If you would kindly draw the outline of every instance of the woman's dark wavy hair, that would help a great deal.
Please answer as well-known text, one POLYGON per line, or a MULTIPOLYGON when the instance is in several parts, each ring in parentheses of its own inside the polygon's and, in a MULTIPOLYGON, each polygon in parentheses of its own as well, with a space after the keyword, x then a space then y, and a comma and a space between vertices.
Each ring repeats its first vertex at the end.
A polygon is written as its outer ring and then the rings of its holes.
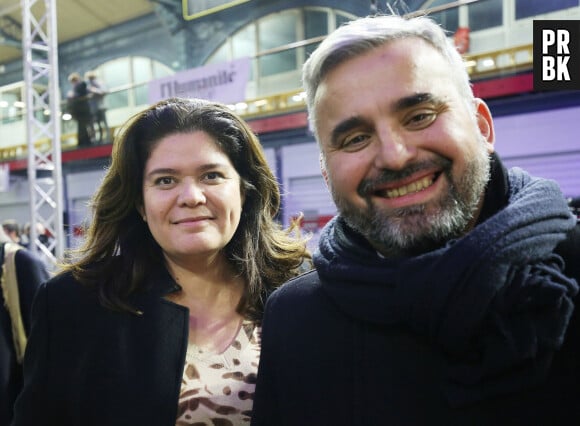
POLYGON ((276 287, 299 272, 304 263, 311 260, 304 240, 294 225, 285 231, 275 219, 280 207, 280 194, 277 181, 268 165, 259 141, 246 123, 222 104, 196 99, 171 98, 160 102, 137 114, 127 121, 115 139, 112 155, 112 162, 91 201, 93 219, 88 228, 83 246, 71 252, 72 258, 62 270, 71 272, 80 283, 96 288, 101 304, 115 310, 138 312, 129 304, 128 297, 144 286, 146 277, 164 261, 161 250, 138 211, 143 202, 142 189, 145 164, 156 144, 168 135, 203 131, 212 137, 217 145, 229 158, 241 178, 241 190, 245 197, 239 225, 232 239, 224 249, 229 260, 245 279, 246 287, 237 311, 248 318, 259 319, 262 313, 264 296, 276 287))

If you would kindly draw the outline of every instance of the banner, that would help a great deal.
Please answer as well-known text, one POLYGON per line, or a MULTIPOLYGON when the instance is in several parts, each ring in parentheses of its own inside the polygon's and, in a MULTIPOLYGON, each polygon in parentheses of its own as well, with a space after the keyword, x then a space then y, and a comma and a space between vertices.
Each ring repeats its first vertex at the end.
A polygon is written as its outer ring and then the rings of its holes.
POLYGON ((199 98, 225 103, 234 103, 244 101, 246 97, 246 87, 249 80, 251 62, 250 58, 242 58, 234 61, 204 66, 182 71, 167 77, 153 80, 149 82, 149 103, 153 104, 161 100, 172 97, 199 98))

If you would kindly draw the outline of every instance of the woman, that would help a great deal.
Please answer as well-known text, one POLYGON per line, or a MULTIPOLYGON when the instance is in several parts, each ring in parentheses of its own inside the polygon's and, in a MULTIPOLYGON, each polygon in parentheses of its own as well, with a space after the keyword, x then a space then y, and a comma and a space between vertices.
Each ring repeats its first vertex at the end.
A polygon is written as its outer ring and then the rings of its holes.
POLYGON ((33 311, 33 324, 25 361, 25 386, 15 406, 15 425, 174 425, 199 424, 240 425, 249 423, 260 347, 259 326, 264 301, 271 290, 295 274, 309 257, 304 240, 283 231, 273 218, 278 212, 280 198, 277 182, 267 165, 261 146, 246 124, 223 105, 199 100, 170 99, 154 105, 128 121, 115 143, 111 165, 93 199, 93 218, 81 253, 62 272, 39 290, 33 311))

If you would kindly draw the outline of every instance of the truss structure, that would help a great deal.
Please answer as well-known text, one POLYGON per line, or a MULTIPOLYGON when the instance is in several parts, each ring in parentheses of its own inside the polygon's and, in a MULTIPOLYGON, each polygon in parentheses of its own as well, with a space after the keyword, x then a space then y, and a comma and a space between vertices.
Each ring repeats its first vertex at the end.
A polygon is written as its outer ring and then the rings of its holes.
POLYGON ((56 0, 22 0, 22 40, 24 79, 26 88, 26 120, 28 156, 28 179, 30 191, 30 248, 54 265, 57 258, 61 258, 64 250, 62 193, 61 134, 60 122, 58 72, 56 0), (34 224, 41 224, 52 237, 47 244, 40 239, 39 230, 34 224))

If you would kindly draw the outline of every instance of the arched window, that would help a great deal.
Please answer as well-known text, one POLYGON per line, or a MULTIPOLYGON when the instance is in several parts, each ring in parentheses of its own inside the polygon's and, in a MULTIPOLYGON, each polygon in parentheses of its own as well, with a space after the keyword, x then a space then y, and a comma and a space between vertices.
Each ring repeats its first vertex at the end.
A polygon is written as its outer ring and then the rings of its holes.
POLYGON ((267 15, 249 24, 230 36, 207 60, 205 64, 210 64, 228 61, 244 57, 252 58, 251 82, 248 86, 247 99, 296 89, 300 87, 300 73, 301 67, 307 57, 318 45, 324 37, 346 21, 353 20, 355 16, 334 9, 315 7, 289 9, 267 15))
POLYGON ((109 61, 101 65, 94 70, 99 80, 107 87, 109 94, 105 99, 107 108, 111 109, 146 105, 148 101, 147 85, 150 80, 167 76, 175 73, 171 68, 157 61, 146 57, 134 56, 128 56, 109 61))
MULTIPOLYGON (((104 63, 92 70, 97 75, 97 79, 102 83, 107 90, 107 94, 104 99, 109 126, 114 127, 122 123, 130 116, 148 105, 148 84, 150 80, 167 76, 175 73, 171 68, 151 58, 138 56, 128 56, 115 59, 104 63)), ((63 116, 62 129, 63 133, 74 133, 76 125, 69 115, 63 116)))

